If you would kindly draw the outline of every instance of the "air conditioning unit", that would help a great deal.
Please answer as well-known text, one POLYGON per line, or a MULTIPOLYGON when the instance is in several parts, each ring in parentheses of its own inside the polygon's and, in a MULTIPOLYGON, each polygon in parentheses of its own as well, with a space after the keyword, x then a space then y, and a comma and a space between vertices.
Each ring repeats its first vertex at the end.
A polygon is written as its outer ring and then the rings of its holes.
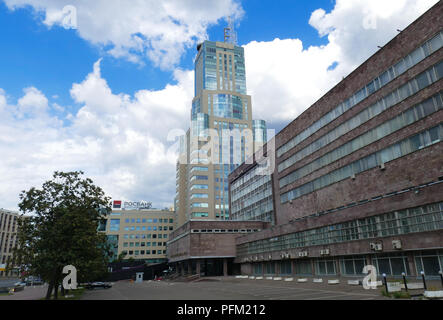
POLYGON ((254 261, 258 261, 258 256, 255 256, 254 261))
POLYGON ((375 243, 375 247, 374 250, 377 251, 382 251, 382 244, 381 243, 377 243, 376 245, 375 243))
POLYGON ((330 253, 329 249, 323 249, 321 250, 320 251, 320 255, 324 255, 322 256, 326 255, 329 255, 330 253))
POLYGON ((299 253, 299 257, 307 257, 308 256, 308 252, 306 251, 302 251, 300 252, 299 253))
POLYGON ((370 248, 371 250, 375 250, 376 244, 377 243, 370 243, 370 248))
POLYGON ((272 255, 268 255, 268 260, 272 260, 272 255))
POLYGON ((285 256, 286 259, 289 259, 290 258, 290 254, 288 253, 286 253, 285 256))
POLYGON ((385 170, 386 169, 385 164, 386 163, 381 163, 380 168, 381 170, 385 170))
POLYGON ((401 240, 393 240, 392 243, 393 248, 396 249, 401 249, 402 247, 402 245, 401 240))
POLYGON ((355 180, 356 178, 355 174, 352 174, 351 177, 352 180, 355 180))

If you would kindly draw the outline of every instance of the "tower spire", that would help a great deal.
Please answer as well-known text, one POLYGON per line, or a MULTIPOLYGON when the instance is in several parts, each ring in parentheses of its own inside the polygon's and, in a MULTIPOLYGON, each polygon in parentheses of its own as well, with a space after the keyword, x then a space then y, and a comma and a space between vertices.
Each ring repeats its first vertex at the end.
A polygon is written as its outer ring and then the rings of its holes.
POLYGON ((233 19, 230 15, 228 18, 228 25, 225 29, 224 27, 224 42, 230 43, 234 45, 237 45, 237 34, 235 30, 235 19, 233 19))

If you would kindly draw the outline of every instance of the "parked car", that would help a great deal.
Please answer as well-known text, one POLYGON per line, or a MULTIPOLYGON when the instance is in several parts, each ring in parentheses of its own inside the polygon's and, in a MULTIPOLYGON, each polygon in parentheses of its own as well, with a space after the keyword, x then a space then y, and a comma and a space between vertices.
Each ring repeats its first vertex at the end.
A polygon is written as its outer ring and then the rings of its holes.
POLYGON ((83 286, 87 289, 89 289, 102 288, 107 289, 112 287, 112 284, 104 282, 91 282, 93 283, 88 283, 83 286))
POLYGON ((17 287, 20 286, 24 286, 22 287, 26 286, 26 282, 17 282, 13 285, 17 287))
POLYGON ((24 282, 29 286, 34 285, 41 285, 43 284, 43 280, 41 278, 33 276, 28 276, 30 277, 26 278, 24 282))

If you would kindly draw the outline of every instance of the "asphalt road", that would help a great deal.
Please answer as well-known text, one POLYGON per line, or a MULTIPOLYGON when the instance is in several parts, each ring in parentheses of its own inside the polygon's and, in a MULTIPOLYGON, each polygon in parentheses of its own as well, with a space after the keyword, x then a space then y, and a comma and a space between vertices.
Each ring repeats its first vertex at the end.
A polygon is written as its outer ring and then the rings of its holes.
POLYGON ((387 299, 380 294, 380 289, 374 290, 365 290, 361 287, 350 288, 348 285, 339 285, 335 286, 324 284, 302 284, 293 282, 271 281, 262 280, 258 281, 230 278, 217 281, 206 281, 189 283, 179 282, 155 281, 150 281, 137 284, 126 281, 117 282, 111 289, 97 289, 88 291, 83 295, 82 299, 87 300, 368 300, 387 299))

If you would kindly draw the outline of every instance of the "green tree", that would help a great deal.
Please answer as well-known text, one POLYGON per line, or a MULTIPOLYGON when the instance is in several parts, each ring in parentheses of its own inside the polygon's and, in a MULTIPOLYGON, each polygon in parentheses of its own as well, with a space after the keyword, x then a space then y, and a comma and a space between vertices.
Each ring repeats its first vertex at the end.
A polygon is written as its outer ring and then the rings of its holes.
POLYGON ((125 252, 121 252, 118 256, 113 262, 115 263, 119 263, 123 262, 127 254, 125 252))
POLYGON ((93 281, 104 277, 107 272, 107 265, 111 252, 106 240, 106 235, 97 231, 99 223, 111 211, 110 204, 110 198, 106 197, 102 189, 94 185, 91 179, 82 177, 84 173, 80 172, 55 172, 52 180, 45 182, 40 189, 32 188, 21 193, 19 207, 22 213, 31 215, 19 220, 17 239, 17 245, 14 249, 15 263, 19 267, 21 272, 39 276, 49 284, 46 299, 50 299, 52 291, 54 291, 54 298, 58 299, 58 289, 64 278, 62 271, 65 265, 74 265, 77 270, 77 282, 84 282, 93 281))

